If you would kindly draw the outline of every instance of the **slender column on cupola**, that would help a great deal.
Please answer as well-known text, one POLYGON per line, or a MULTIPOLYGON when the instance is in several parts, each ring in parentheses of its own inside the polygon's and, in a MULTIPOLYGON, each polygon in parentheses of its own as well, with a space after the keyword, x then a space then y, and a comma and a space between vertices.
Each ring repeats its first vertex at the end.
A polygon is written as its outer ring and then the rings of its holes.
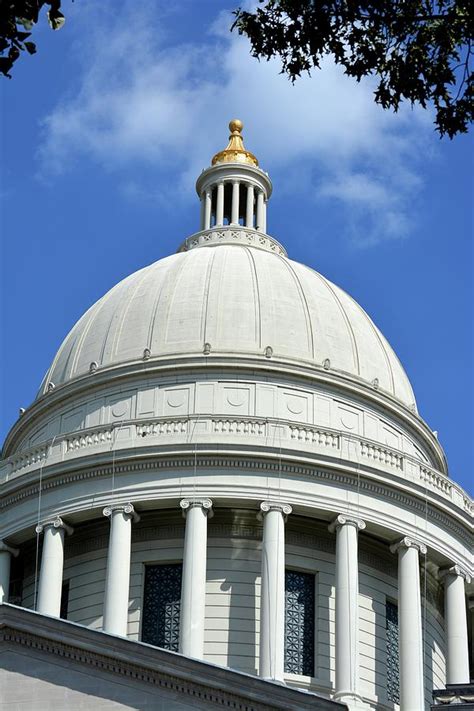
POLYGON ((17 557, 19 553, 19 550, 8 545, 3 541, 0 540, 0 604, 4 602, 8 602, 10 578, 11 560, 12 556, 17 557))
POLYGON ((65 533, 71 535, 74 530, 58 516, 53 519, 44 522, 36 527, 36 532, 44 534, 36 610, 43 614, 59 617, 61 604, 64 558, 64 543, 65 533))
POLYGON ((339 514, 329 527, 330 532, 336 531, 335 615, 335 660, 336 682, 334 698, 349 703, 360 699, 358 690, 359 670, 359 642, 358 637, 359 623, 358 600, 359 589, 358 576, 358 531, 365 529, 365 522, 358 518, 347 515, 339 514))
POLYGON ((131 523, 141 520, 131 503, 123 505, 116 505, 105 507, 103 511, 104 516, 110 518, 110 528, 105 591, 104 603, 103 626, 104 631, 115 635, 126 636, 127 632, 129 597, 131 546, 131 523))
POLYGON ((399 653, 400 705, 400 711, 412 711, 425 709, 424 696, 423 647, 419 565, 419 554, 427 554, 425 545, 408 537, 404 538, 390 547, 390 551, 398 553, 399 653))
POLYGON ((257 204, 256 225, 256 229, 260 231, 265 231, 265 208, 264 195, 262 190, 258 190, 257 197, 257 204))
POLYGON ((233 181, 232 186, 232 197, 231 220, 231 224, 239 224, 239 205, 240 185, 238 181, 233 181))
POLYGON ((246 227, 254 228, 254 186, 250 183, 247 188, 246 213, 246 227))
POLYGON ((259 676, 267 679, 283 680, 284 672, 284 634, 285 612, 285 522, 292 509, 290 505, 273 501, 265 501, 261 503, 259 517, 263 519, 262 561, 260 614, 259 676))
POLYGON ((200 202, 201 207, 200 214, 200 228, 201 230, 205 229, 205 220, 206 200, 206 196, 204 191, 201 195, 200 202))
POLYGON ((212 199, 212 194, 209 188, 205 190, 205 200, 204 221, 202 229, 209 229, 211 224, 212 199))
POLYGON ((222 226, 224 218, 224 182, 219 182, 217 186, 217 192, 216 215, 216 226, 222 226))
POLYGON ((179 651, 186 656, 202 659, 204 655, 205 591, 206 593, 207 543, 207 521, 212 515, 212 501, 207 498, 193 499, 181 499, 180 506, 186 519, 183 561, 180 619, 179 651))
POLYGON ((465 586, 465 582, 470 583, 470 577, 460 566, 455 565, 441 572, 441 576, 444 580, 445 590, 445 618, 447 645, 446 668, 446 684, 466 684, 470 682, 468 639, 465 586))

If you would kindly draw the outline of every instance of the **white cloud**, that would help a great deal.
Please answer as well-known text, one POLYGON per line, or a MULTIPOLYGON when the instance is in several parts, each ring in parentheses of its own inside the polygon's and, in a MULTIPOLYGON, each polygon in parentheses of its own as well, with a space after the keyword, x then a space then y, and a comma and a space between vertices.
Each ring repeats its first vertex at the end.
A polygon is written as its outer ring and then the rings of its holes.
POLYGON ((336 201, 344 206, 348 231, 359 245, 366 246, 387 239, 405 238, 411 229, 413 199, 422 182, 417 157, 420 145, 431 132, 426 115, 405 108, 395 117, 373 104, 371 83, 351 81, 328 59, 323 70, 292 84, 280 74, 278 61, 258 62, 249 56, 248 41, 223 31, 233 20, 228 13, 220 14, 207 36, 203 27, 202 42, 174 43, 165 30, 178 20, 175 14, 157 16, 156 4, 143 5, 138 13, 136 3, 126 3, 120 14, 106 9, 95 21, 94 33, 84 31, 84 37, 78 39, 76 51, 84 57, 76 83, 78 92, 65 98, 45 119, 39 154, 42 174, 54 175, 68 169, 76 158, 84 154, 106 168, 123 171, 124 193, 136 197, 145 191, 124 172, 139 163, 166 169, 172 177, 188 187, 225 139, 224 128, 232 115, 242 117, 247 127, 247 143, 286 191, 295 189, 295 169, 307 178, 296 188, 314 199, 336 201), (311 170, 319 175, 315 184, 310 180, 311 170), (365 227, 360 238, 361 221, 365 227))

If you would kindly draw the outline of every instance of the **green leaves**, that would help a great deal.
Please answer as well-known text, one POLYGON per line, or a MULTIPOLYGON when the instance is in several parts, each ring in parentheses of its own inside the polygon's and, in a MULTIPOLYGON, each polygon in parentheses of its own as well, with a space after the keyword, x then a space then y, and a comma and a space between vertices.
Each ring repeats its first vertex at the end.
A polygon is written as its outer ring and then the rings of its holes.
POLYGON ((32 55, 37 52, 35 43, 28 39, 32 30, 37 22, 43 5, 49 6, 48 21, 53 30, 59 29, 64 25, 65 19, 60 10, 61 0, 4 0, 0 0, 0 73, 11 79, 10 71, 13 65, 21 55, 22 50, 32 55))
POLYGON ((333 2, 321 2, 317 0, 262 0, 254 12, 236 9, 233 29, 248 37, 254 57, 268 59, 277 56, 282 60, 282 70, 293 82, 303 73, 319 67, 323 55, 332 55, 337 63, 342 65, 346 74, 360 81, 363 76, 377 76, 379 81, 374 94, 375 101, 383 107, 397 111, 402 101, 425 107, 433 104, 435 111, 435 125, 441 136, 466 132, 474 117, 473 76, 470 65, 474 42, 474 4, 469 0, 440 0, 436 4, 425 0, 383 0, 371 2, 355 2, 351 0, 337 0, 333 2))

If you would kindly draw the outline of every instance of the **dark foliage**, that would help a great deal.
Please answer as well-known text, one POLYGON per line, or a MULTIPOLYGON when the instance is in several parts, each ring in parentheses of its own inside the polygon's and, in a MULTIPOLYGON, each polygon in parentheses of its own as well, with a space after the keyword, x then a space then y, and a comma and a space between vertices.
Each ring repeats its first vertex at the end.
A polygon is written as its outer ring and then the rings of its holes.
POLYGON ((40 12, 45 5, 49 7, 47 15, 50 26, 54 30, 60 29, 66 20, 60 10, 61 0, 0 0, 0 73, 10 78, 10 71, 14 63, 20 56, 22 51, 26 51, 30 54, 36 53, 36 44, 30 40, 31 30, 38 21, 40 12))
POLYGON ((262 60, 278 56, 282 62, 282 71, 293 81, 302 74, 320 66, 324 55, 332 55, 348 75, 359 81, 363 77, 372 75, 379 78, 374 100, 383 107, 397 111, 402 100, 425 107, 432 104, 435 109, 435 125, 441 136, 467 132, 474 113, 474 78, 469 65, 474 37, 474 2, 470 0, 442 0, 438 2, 423 0, 382 0, 378 2, 354 2, 350 0, 338 0, 334 2, 320 2, 316 0, 260 0, 261 5, 253 13, 238 9, 233 27, 250 39, 252 55, 262 60))

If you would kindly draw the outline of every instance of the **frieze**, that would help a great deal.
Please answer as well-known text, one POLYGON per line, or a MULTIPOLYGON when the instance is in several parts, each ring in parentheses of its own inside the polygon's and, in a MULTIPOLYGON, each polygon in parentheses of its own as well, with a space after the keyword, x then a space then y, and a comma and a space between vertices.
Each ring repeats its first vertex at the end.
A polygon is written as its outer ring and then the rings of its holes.
MULTIPOLYGON (((423 516, 426 514, 426 502, 404 493, 392 486, 376 483, 361 474, 357 477, 353 475, 330 470, 315 469, 309 466, 280 462, 252 459, 198 457, 195 462, 194 457, 184 458, 166 458, 128 463, 115 463, 114 468, 115 476, 124 473, 165 469, 181 469, 190 468, 205 469, 220 468, 272 472, 278 474, 296 475, 333 481, 352 490, 361 490, 393 501, 423 516)), ((42 480, 42 492, 75 482, 101 477, 112 476, 112 465, 108 464, 102 467, 60 475, 51 480, 42 480)), ((451 531, 467 545, 471 545, 471 533, 432 506, 428 504, 428 517, 435 520, 451 531)), ((38 495, 39 487, 35 484, 10 496, 5 496, 0 503, 0 509, 4 508, 30 497, 38 495)))
POLYGON ((270 237, 265 233, 259 232, 255 229, 242 227, 238 228, 227 228, 223 225, 218 228, 213 228, 196 233, 187 238, 179 247, 178 252, 184 252, 197 247, 228 243, 233 244, 240 244, 255 247, 278 254, 281 256, 287 256, 286 251, 278 241, 270 237))

